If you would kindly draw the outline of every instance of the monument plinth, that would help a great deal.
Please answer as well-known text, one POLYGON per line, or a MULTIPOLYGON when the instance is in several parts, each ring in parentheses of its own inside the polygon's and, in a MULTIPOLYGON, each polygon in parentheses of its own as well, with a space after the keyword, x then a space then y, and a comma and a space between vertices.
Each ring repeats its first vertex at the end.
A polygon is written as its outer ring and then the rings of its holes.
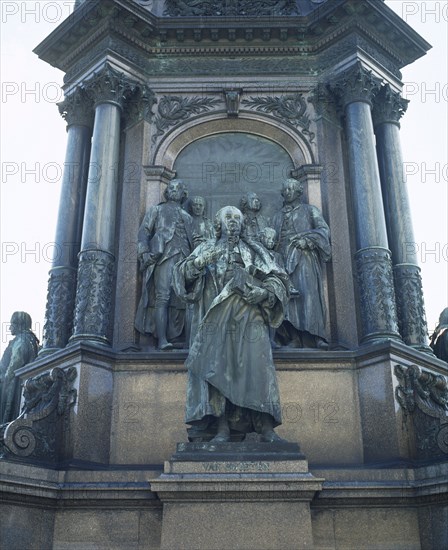
POLYGON ((5 385, 29 387, 21 405, 22 416, 0 427, 1 538, 13 548, 94 548, 110 550, 268 548, 447 548, 447 404, 446 319, 442 316, 432 342, 437 358, 428 347, 422 287, 416 254, 403 245, 414 240, 400 149, 400 120, 407 110, 400 70, 424 55, 431 46, 380 0, 203 1, 159 0, 78 0, 73 14, 35 49, 40 58, 63 71, 65 100, 58 106, 69 132, 55 248, 69 252, 57 256, 50 272, 43 348, 36 360, 16 369, 5 385))
POLYGON ((165 462, 164 473, 151 482, 151 487, 162 501, 164 510, 161 548, 221 549, 226 546, 247 549, 289 549, 300 543, 300 548, 313 548, 310 507, 310 502, 322 488, 323 479, 318 478, 309 473, 307 460, 299 451, 298 444, 245 442, 239 443, 182 443, 177 445, 177 451, 169 461, 165 462))

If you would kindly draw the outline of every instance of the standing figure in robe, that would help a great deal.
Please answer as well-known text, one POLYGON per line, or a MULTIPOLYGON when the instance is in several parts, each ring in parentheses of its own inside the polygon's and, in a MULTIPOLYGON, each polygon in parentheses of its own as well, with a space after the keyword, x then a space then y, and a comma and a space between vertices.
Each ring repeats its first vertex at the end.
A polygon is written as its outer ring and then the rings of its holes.
POLYGON ((222 442, 241 439, 249 432, 258 432, 262 441, 271 442, 282 440, 273 429, 281 423, 281 413, 279 393, 268 328, 281 324, 288 299, 287 276, 260 243, 243 239, 243 213, 235 207, 227 206, 218 211, 215 221, 216 238, 203 243, 187 258, 176 265, 173 283, 175 291, 182 299, 194 304, 190 349, 186 364, 188 375, 186 407, 186 423, 193 425, 189 430, 189 440, 222 442))
POLYGON ((31 329, 32 322, 29 313, 18 311, 13 313, 10 323, 10 330, 12 335, 15 336, 9 343, 0 361, 0 425, 10 422, 18 417, 19 413, 20 393, 20 384, 19 379, 15 377, 15 371, 21 368, 34 360, 38 354, 39 348, 39 341, 31 329))
POLYGON ((172 291, 171 284, 174 265, 180 260, 188 256, 193 247, 191 230, 192 218, 181 206, 182 201, 186 198, 187 190, 182 180, 172 180, 168 184, 164 194, 166 201, 150 208, 146 214, 140 227, 138 237, 138 255, 141 270, 144 275, 142 294, 137 311, 135 322, 136 329, 143 334, 152 334, 158 341, 158 348, 162 350, 172 349, 173 345, 169 340, 177 338, 181 335, 184 328, 185 316, 185 304, 179 301, 172 291))
POLYGON ((448 307, 442 311, 439 318, 439 322, 434 332, 431 337, 430 345, 433 350, 435 355, 440 359, 448 363, 448 307))
POLYGON ((282 327, 277 332, 277 337, 283 344, 298 348, 305 347, 328 349, 326 330, 326 312, 322 274, 322 263, 331 260, 330 230, 318 208, 301 202, 304 188, 300 181, 291 178, 283 182, 281 194, 284 200, 284 207, 274 216, 273 223, 279 237, 278 251, 282 255, 286 271, 290 278, 292 286, 297 290, 297 294, 290 300, 282 327))
POLYGON ((259 241, 261 232, 268 224, 266 218, 260 214, 260 212, 262 205, 260 200, 257 194, 253 192, 249 192, 240 199, 240 209, 244 216, 244 224, 246 237, 251 238, 259 241))

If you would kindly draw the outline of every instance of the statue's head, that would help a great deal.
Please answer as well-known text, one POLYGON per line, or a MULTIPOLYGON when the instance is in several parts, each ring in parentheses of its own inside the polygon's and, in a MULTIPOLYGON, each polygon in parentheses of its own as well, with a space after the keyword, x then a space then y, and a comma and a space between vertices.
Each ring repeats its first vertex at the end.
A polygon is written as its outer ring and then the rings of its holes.
POLYGON ((265 227, 260 233, 260 240, 264 247, 271 251, 275 246, 277 238, 277 233, 275 229, 270 227, 265 227))
POLYGON ((164 196, 167 201, 181 202, 187 198, 188 194, 187 189, 182 179, 172 179, 168 184, 164 192, 164 196))
POLYGON ((206 202, 204 197, 200 196, 193 196, 190 200, 189 207, 189 211, 193 216, 202 217, 204 213, 206 205, 206 202))
POLYGON ((215 216, 214 225, 217 237, 219 238, 223 235, 240 235, 243 230, 243 219, 244 221, 243 213, 237 208, 233 206, 227 206, 220 209, 215 216))
POLYGON ((257 212, 261 209, 261 202, 259 198, 255 192, 249 192, 241 198, 240 203, 240 208, 243 213, 249 210, 257 212))
POLYGON ((283 182, 282 187, 281 193, 286 203, 292 202, 303 195, 304 189, 303 183, 302 183, 297 180, 293 178, 288 178, 283 182))
POLYGON ((10 328, 11 334, 15 335, 27 330, 31 330, 32 321, 30 316, 28 313, 21 311, 13 312, 10 322, 11 327, 10 328))

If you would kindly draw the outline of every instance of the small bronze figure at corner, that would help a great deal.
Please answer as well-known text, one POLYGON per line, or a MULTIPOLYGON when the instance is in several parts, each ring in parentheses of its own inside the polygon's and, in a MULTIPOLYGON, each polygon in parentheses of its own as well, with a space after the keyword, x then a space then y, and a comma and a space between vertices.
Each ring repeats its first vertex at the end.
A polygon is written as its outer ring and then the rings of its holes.
POLYGON ((431 337, 430 345, 433 350, 435 355, 440 359, 448 363, 448 307, 442 311, 439 318, 439 322, 434 332, 431 337))
POLYGON ((20 390, 19 380, 15 378, 15 372, 35 359, 38 353, 39 347, 39 341, 35 335, 31 330, 32 321, 30 315, 25 312, 19 311, 13 313, 10 323, 10 330, 12 335, 15 336, 9 343, 4 353, 0 362, 0 425, 10 422, 16 418, 19 414, 20 390))

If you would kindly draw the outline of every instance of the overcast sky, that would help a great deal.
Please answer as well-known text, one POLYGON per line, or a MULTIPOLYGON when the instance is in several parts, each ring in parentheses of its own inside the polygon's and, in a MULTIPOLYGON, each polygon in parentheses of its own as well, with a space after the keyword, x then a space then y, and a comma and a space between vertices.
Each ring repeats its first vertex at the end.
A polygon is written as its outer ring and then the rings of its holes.
MULTIPOLYGON (((73 2, 68 0, 15 2, 1 0, 1 142, 0 147, 1 169, 1 269, 0 290, 1 352, 9 341, 8 323, 13 310, 25 310, 31 314, 37 335, 41 338, 44 319, 48 272, 51 262, 66 141, 65 123, 59 115, 56 105, 63 97, 59 87, 62 83, 62 73, 39 60, 31 51, 71 13, 73 2)), ((402 17, 433 46, 428 55, 403 70, 404 96, 412 101, 402 122, 401 139, 413 216, 416 242, 422 272, 429 329, 433 330, 442 309, 448 305, 448 181, 447 138, 448 116, 448 68, 447 53, 448 1, 411 1, 387 0, 387 4, 402 17)))

